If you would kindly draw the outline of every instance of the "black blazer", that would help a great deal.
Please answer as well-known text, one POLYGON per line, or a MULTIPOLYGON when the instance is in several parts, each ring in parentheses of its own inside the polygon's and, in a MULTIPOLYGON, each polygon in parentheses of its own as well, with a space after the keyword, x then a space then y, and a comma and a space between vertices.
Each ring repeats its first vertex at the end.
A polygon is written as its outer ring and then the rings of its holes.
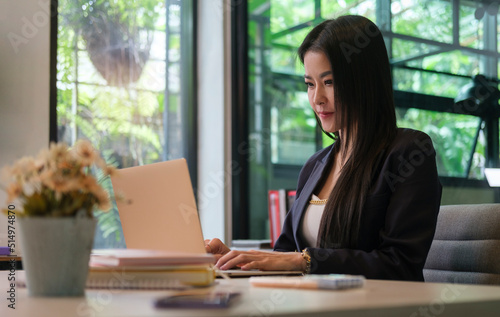
POLYGON ((412 280, 423 281, 422 270, 434 235, 441 197, 442 186, 439 181, 436 167, 435 152, 432 142, 428 135, 419 131, 408 129, 398 129, 396 136, 390 146, 381 154, 373 176, 372 189, 365 202, 361 217, 360 230, 356 249, 327 249, 317 248, 307 245, 302 238, 300 227, 303 216, 313 192, 327 171, 326 167, 332 158, 332 151, 334 144, 314 154, 303 167, 299 176, 296 199, 287 216, 280 236, 275 244, 275 251, 289 251, 302 250, 307 247, 312 259, 311 264, 311 273, 323 274, 327 273, 360 274, 372 279, 412 280))

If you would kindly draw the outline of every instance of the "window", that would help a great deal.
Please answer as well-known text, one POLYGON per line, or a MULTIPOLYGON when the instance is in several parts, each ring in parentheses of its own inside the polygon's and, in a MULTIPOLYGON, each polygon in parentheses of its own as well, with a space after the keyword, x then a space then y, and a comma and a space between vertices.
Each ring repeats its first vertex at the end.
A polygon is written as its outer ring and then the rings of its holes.
MULTIPOLYGON (((57 47, 57 135, 52 138, 72 145, 79 138, 89 139, 100 151, 107 161, 121 168, 145 164, 182 157, 186 157, 191 170, 194 187, 196 183, 196 128, 192 123, 195 119, 193 63, 194 59, 193 46, 194 41, 193 26, 194 1, 188 0, 130 0, 116 1, 94 0, 60 0, 58 10, 57 47)), ((99 213, 99 226, 95 246, 117 247, 124 244, 117 212, 115 207, 111 213, 99 213)))
MULTIPOLYGON (((471 83, 471 78, 478 74, 486 75, 486 79, 495 79, 487 84, 496 87, 498 56, 496 46, 498 5, 494 6, 483 2, 461 1, 391 1, 392 29, 385 34, 390 39, 394 81, 397 94, 398 106, 407 110, 398 110, 398 123, 402 126, 414 127, 428 133, 435 144, 438 156, 438 167, 440 176, 484 180, 484 166, 497 164, 498 158, 497 144, 487 144, 487 135, 495 134, 498 140, 498 129, 491 125, 498 125, 498 116, 493 122, 475 111, 481 109, 466 109, 455 104, 461 92, 461 88, 471 83), (411 95, 437 96, 442 98, 429 98, 426 105, 408 101, 411 95)), ((474 107, 481 108, 487 105, 475 105, 474 107)))
POLYGON ((234 222, 233 234, 235 238, 263 239, 269 236, 267 206, 267 190, 281 188, 295 188, 298 174, 302 165, 308 157, 331 142, 319 130, 307 100, 306 91, 303 85, 303 67, 296 56, 296 50, 310 29, 325 19, 346 14, 358 14, 369 18, 377 24, 384 34, 392 67, 398 125, 421 130, 430 135, 436 148, 438 169, 444 188, 442 204, 494 202, 496 193, 488 187, 484 179, 484 166, 498 166, 498 110, 485 115, 485 107, 498 108, 498 99, 492 100, 498 85, 499 54, 498 3, 489 1, 443 0, 439 1, 395 0, 347 0, 339 1, 317 0, 249 0, 246 9, 246 31, 235 34, 232 40, 247 39, 248 76, 247 83, 248 91, 238 90, 248 101, 248 109, 234 108, 248 123, 246 134, 251 150, 247 158, 247 173, 241 173, 233 178, 233 182, 245 188, 248 196, 248 206, 233 204, 234 218, 245 216, 247 221, 234 222), (473 83, 472 78, 479 74, 483 75, 483 84, 487 86, 489 104, 456 103, 464 91, 463 87, 473 83))

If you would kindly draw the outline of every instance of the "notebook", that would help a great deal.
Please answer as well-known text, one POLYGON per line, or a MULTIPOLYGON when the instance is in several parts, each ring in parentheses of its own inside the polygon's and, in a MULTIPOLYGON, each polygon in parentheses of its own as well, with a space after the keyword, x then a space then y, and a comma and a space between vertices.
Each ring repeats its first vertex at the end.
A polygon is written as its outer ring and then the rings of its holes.
POLYGON ((196 287, 212 286, 215 280, 215 274, 212 268, 206 265, 169 265, 165 266, 124 266, 120 267, 98 266, 90 266, 86 287, 89 288, 142 289, 184 289, 196 287))
POLYGON ((141 266, 146 267, 154 267, 176 265, 186 265, 207 264, 211 264, 215 263, 215 258, 212 254, 202 253, 204 254, 180 252, 140 249, 130 249, 102 249, 93 251, 90 258, 90 266, 105 266, 113 268, 126 267, 137 267, 141 266))
MULTIPOLYGON (((206 253, 204 240, 187 164, 185 159, 178 159, 151 164, 121 169, 117 176, 112 178, 114 192, 122 192, 130 203, 123 201, 116 201, 127 248, 175 251, 198 253, 206 253)), ((236 269, 220 271, 221 275, 230 276, 276 275, 299 275, 301 271, 245 271, 236 269)))
MULTIPOLYGON (((170 265, 166 266, 126 266, 120 267, 98 266, 90 266, 86 282, 86 288, 93 289, 132 289, 155 290, 181 290, 193 288, 204 287, 213 285, 215 278, 215 273, 209 266, 203 265, 170 265)), ((25 271, 16 271, 16 286, 23 287, 27 287, 27 281, 25 271)))

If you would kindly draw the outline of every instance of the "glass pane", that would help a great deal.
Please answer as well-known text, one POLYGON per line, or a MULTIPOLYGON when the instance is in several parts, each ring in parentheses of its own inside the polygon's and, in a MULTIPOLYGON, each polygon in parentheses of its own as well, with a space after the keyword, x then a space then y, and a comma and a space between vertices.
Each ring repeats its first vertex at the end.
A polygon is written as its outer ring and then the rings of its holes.
POLYGON ((337 17, 342 15, 351 14, 361 15, 370 19, 374 22, 376 22, 375 17, 376 0, 367 0, 363 1, 355 0, 343 0, 337 1, 325 0, 321 0, 321 16, 326 19, 331 18, 337 17))
POLYGON ((458 94, 459 89, 465 85, 470 83, 470 78, 460 77, 442 74, 419 71, 411 69, 397 68, 393 68, 394 87, 397 90, 407 91, 437 96, 455 98, 458 94))
POLYGON ((297 57, 297 53, 295 48, 292 49, 277 47, 273 45, 271 52, 271 70, 274 72, 279 73, 301 75, 303 76, 304 72, 303 66, 300 62, 299 58, 297 57))
POLYGON ((451 1, 437 1, 397 0, 391 1, 392 21, 392 26, 393 32, 445 43, 452 43, 453 36, 452 9, 452 5, 451 1))
MULTIPOLYGON (((92 142, 108 162, 120 168, 151 163, 180 156, 182 152, 181 120, 178 94, 180 90, 180 50, 181 2, 173 1, 166 7, 164 0, 83 1, 61 0, 59 6, 57 85, 58 91, 57 109, 58 123, 58 140, 72 145, 78 139, 85 138, 92 142)), ((107 214, 98 213, 99 225, 95 247, 115 247, 124 245, 116 209, 107 214)))
POLYGON ((277 105, 271 108, 271 159, 272 163, 281 164, 291 164, 302 165, 310 156, 316 152, 315 131, 316 123, 312 109, 309 105, 307 92, 276 92, 272 103, 277 105))
POLYGON ((411 41, 402 40, 395 38, 392 41, 392 56, 396 62, 397 61, 406 60, 410 58, 419 56, 427 54, 431 52, 436 52, 440 49, 438 47, 430 45, 423 43, 419 43, 411 41))
POLYGON ((460 51, 452 51, 428 56, 421 59, 412 61, 408 63, 409 66, 418 67, 424 69, 431 70, 453 74, 472 77, 479 73, 481 60, 477 55, 469 54, 465 54, 460 51))
POLYGON ((463 177, 467 178, 467 172, 470 163, 470 171, 468 177, 476 179, 484 179, 483 171, 485 166, 485 138, 482 130, 479 131, 478 140, 476 148, 474 150, 474 143, 478 130, 481 126, 480 119, 471 116, 437 112, 415 109, 405 109, 397 108, 397 114, 398 126, 416 129, 427 133, 432 139, 437 155, 437 163, 439 176, 463 177))
POLYGON ((270 0, 270 11, 271 15, 270 22, 270 28, 272 33, 278 33, 303 23, 311 21, 315 18, 315 5, 314 1, 308 0, 270 0))
POLYGON ((304 26, 303 28, 284 31, 278 34, 280 36, 273 36, 272 40, 271 55, 271 68, 273 72, 292 74, 303 76, 303 67, 297 55, 297 50, 305 37, 312 28, 312 26, 304 26))
MULTIPOLYGON (((299 168, 312 152, 333 142, 328 137, 317 133, 317 126, 302 85, 303 67, 296 57, 296 50, 311 28, 325 19, 347 14, 360 14, 376 22, 376 15, 389 16, 389 12, 377 11, 377 6, 384 2, 376 0, 342 0, 338 1, 322 0, 297 1, 291 0, 249 0, 249 23, 250 95, 249 114, 251 159, 250 164, 250 238, 257 239, 268 237, 267 224, 267 189, 295 188, 297 179, 293 171, 284 172, 283 166, 293 166, 299 168), (320 12, 315 14, 319 4, 320 12)), ((471 77, 481 72, 483 59, 482 55, 450 46, 453 42, 453 1, 447 0, 432 1, 402 0, 392 0, 390 10, 392 32, 403 35, 398 38, 386 38, 393 66, 394 88, 398 90, 451 98, 455 98, 461 88, 471 82, 471 77)), ((440 176, 483 179, 483 169, 485 165, 485 137, 477 117, 413 109, 401 109, 397 108, 398 125, 425 131, 433 139, 438 155, 438 167, 440 176)), ((482 5, 477 2, 461 0, 459 10, 459 44, 473 49, 484 49, 484 21, 475 17, 476 12, 482 5)), ((442 197, 455 202, 457 197, 448 193, 442 197)), ((489 15, 487 6, 484 13, 489 15)))
POLYGON ((482 20, 482 14, 484 17, 484 13, 482 10, 482 6, 472 2, 466 1, 461 1, 459 22, 460 24, 460 45, 473 48, 479 49, 483 49, 484 47, 483 37, 484 33, 484 24, 482 20))

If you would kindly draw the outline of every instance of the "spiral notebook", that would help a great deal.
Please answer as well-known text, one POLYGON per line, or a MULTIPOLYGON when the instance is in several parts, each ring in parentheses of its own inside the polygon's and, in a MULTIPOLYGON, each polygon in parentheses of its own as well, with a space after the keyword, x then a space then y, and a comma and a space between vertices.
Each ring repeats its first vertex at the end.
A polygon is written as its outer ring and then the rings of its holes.
POLYGON ((93 251, 90 260, 90 269, 87 281, 87 288, 115 288, 138 289, 181 289, 192 286, 208 286, 214 283, 215 274, 211 264, 215 263, 215 257, 211 254, 204 254, 170 251, 135 249, 106 249, 93 251))
MULTIPOLYGON (((183 265, 175 266, 171 265, 167 266, 149 267, 151 266, 139 267, 90 267, 87 278, 86 285, 86 289, 131 289, 154 290, 181 290, 193 288, 204 287, 213 285, 215 278, 215 272, 211 267, 204 265, 183 265)), ((25 271, 20 270, 16 272, 16 287, 26 287, 28 282, 26 278, 25 271)))
POLYGON ((91 267, 88 275, 86 287, 89 288, 122 289, 184 289, 194 287, 202 287, 212 285, 215 279, 215 274, 213 270, 210 266, 202 265, 170 265, 168 266, 159 266, 153 267, 149 266, 111 267, 91 267))

